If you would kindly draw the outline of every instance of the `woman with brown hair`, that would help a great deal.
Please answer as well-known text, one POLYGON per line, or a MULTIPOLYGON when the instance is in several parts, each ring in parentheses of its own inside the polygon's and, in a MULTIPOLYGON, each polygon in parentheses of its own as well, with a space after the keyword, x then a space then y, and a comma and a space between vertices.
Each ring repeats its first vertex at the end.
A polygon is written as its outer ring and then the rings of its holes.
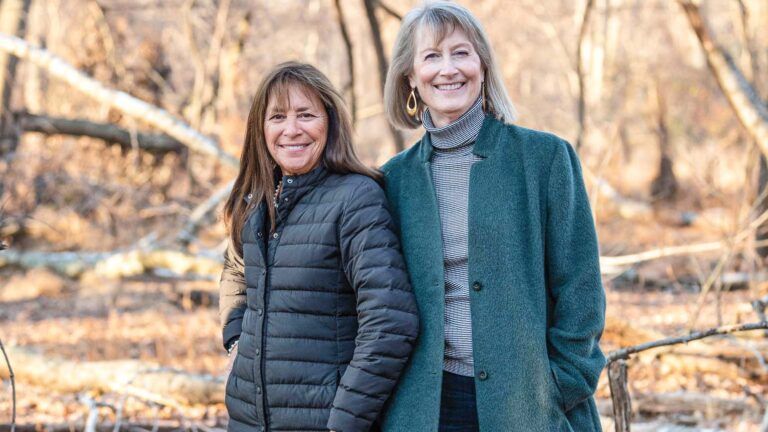
POLYGON ((228 431, 368 431, 379 415, 411 351, 418 327, 416 307, 380 180, 381 174, 358 161, 351 142, 351 120, 341 97, 322 73, 310 65, 290 62, 276 66, 260 83, 250 111, 239 173, 223 214, 231 236, 220 284, 220 311, 224 344, 234 360, 226 387, 226 404, 230 417, 228 431))

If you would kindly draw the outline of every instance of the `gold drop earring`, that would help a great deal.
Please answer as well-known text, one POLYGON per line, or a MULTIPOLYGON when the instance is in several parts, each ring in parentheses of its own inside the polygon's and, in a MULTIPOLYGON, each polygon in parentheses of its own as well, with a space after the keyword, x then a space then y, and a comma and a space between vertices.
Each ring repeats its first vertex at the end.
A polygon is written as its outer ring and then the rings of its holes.
POLYGON ((415 93, 415 89, 412 88, 410 93, 407 99, 406 106, 406 111, 408 115, 417 119, 416 115, 418 111, 418 104, 417 99, 415 93))

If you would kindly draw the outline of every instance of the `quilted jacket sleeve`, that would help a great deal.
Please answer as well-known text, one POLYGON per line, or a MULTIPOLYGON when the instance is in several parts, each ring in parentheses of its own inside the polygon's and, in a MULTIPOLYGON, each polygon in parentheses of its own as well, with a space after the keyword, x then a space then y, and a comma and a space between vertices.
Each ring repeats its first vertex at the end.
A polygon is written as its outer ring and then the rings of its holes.
POLYGON ((244 273, 244 263, 242 258, 237 252, 234 247, 230 242, 224 256, 224 265, 220 280, 219 289, 219 310, 220 322, 222 326, 223 342, 225 349, 233 342, 239 338, 242 328, 242 322, 246 306, 246 285, 244 273))
POLYGON ((561 402, 566 412, 592 395, 595 391, 600 373, 604 366, 605 360, 598 343, 604 327, 605 297, 600 277, 598 244, 592 215, 577 156, 569 144, 560 142, 550 168, 547 205, 546 239, 547 283, 554 302, 552 321, 548 330, 550 366, 561 394, 561 402))
POLYGON ((412 293, 404 261, 383 190, 371 180, 367 180, 364 184, 357 188, 343 214, 340 229, 341 254, 346 275, 356 293, 358 321, 356 344, 352 360, 341 378, 327 425, 329 429, 341 432, 368 431, 380 413, 411 353, 418 331, 418 320, 415 299, 412 293))

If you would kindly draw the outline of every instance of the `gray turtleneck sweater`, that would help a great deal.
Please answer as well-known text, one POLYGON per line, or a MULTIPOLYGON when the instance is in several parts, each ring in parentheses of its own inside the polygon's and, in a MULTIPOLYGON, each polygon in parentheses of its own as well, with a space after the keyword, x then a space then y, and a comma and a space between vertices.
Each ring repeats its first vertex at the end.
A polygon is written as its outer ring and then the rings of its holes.
POLYGON ((433 149, 431 161, 431 172, 438 203, 442 231, 445 283, 445 337, 444 370, 464 376, 474 376, 471 319, 468 274, 468 195, 470 168, 479 158, 472 153, 474 143, 482 125, 485 116, 479 98, 474 105, 458 119, 446 126, 439 128, 435 127, 428 110, 422 114, 422 123, 428 133, 433 149))

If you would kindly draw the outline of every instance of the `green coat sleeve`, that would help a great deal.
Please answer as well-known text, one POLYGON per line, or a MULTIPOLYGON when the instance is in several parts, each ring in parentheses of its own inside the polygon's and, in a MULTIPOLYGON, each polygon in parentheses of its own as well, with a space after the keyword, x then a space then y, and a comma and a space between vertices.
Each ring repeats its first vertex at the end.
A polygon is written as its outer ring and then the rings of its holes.
POLYGON ((550 365, 561 395, 563 410, 568 411, 594 394, 599 376, 605 364, 605 359, 598 343, 604 327, 605 297, 600 277, 598 244, 592 215, 577 155, 568 143, 561 141, 551 164, 548 181, 546 230, 545 239, 547 286, 552 299, 551 320, 548 330, 548 342, 550 365))

